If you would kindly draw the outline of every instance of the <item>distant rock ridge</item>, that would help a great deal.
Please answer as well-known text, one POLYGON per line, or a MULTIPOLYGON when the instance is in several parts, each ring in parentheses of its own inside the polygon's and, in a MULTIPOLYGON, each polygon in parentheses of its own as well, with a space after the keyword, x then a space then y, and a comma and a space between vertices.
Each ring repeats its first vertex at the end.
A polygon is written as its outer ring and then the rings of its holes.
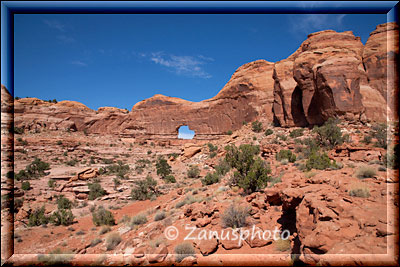
MULTIPOLYGON (((339 32, 327 30, 309 34, 307 38, 295 52, 286 59, 274 63, 263 60, 257 60, 243 65, 236 70, 230 79, 217 95, 210 99, 194 102, 158 94, 135 104, 131 111, 110 107, 103 107, 95 111, 78 102, 72 101, 61 101, 55 104, 35 98, 24 98, 14 101, 15 125, 33 132, 41 129, 83 131, 96 134, 116 134, 126 136, 150 138, 177 138, 179 126, 186 125, 195 132, 195 138, 202 139, 215 138, 229 131, 238 129, 246 122, 257 120, 268 122, 284 127, 303 126, 310 126, 322 123, 331 117, 338 117, 345 120, 382 122, 388 119, 396 120, 395 110, 398 93, 397 61, 398 57, 398 25, 392 22, 376 26, 365 45, 351 31, 339 32)), ((3 107, 3 95, 7 89, 2 85, 2 109, 3 107)))

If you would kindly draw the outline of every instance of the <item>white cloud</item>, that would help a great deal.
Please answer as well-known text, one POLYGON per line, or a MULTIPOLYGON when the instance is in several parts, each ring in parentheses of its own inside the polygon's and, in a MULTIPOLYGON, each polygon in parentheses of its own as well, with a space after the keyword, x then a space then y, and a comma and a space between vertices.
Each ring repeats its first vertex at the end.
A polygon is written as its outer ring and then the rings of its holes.
POLYGON ((290 16, 290 21, 292 28, 291 30, 295 33, 304 36, 317 31, 326 30, 330 29, 337 30, 343 27, 343 19, 347 14, 299 14, 297 15, 290 16))
POLYGON ((69 62, 74 65, 85 67, 87 66, 87 63, 84 62, 79 60, 76 60, 69 62))
POLYGON ((200 55, 196 57, 190 56, 178 56, 171 54, 166 54, 162 52, 155 52, 157 53, 152 53, 148 56, 151 61, 157 64, 167 67, 175 73, 179 75, 185 75, 194 77, 207 78, 213 77, 203 69, 202 65, 206 64, 207 61, 213 61, 214 59, 200 55))
POLYGON ((43 20, 44 23, 51 28, 56 29, 59 31, 64 32, 65 32, 65 25, 61 23, 57 20, 43 20))
POLYGON ((64 35, 58 35, 56 38, 61 41, 65 43, 71 43, 75 42, 75 39, 71 37, 64 35))

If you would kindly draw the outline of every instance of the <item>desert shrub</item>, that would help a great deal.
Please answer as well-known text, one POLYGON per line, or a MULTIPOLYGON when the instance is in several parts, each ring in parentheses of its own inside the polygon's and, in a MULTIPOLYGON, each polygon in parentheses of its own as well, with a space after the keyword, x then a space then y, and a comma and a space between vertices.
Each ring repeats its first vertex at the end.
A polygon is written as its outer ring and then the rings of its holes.
POLYGON ((70 209, 59 209, 53 213, 50 219, 53 224, 56 225, 62 225, 66 226, 72 224, 74 219, 75 218, 70 209))
POLYGON ((38 254, 37 258, 40 264, 44 266, 70 266, 71 264, 71 260, 72 260, 74 256, 72 252, 68 251, 63 251, 59 248, 56 248, 48 254, 46 255, 42 254, 38 254))
POLYGON ((106 247, 108 251, 114 249, 122 240, 122 239, 119 234, 120 233, 112 233, 108 235, 106 239, 106 247))
POLYGON ((166 213, 163 211, 158 211, 155 215, 155 216, 154 220, 157 221, 164 220, 162 219, 166 218, 166 213))
POLYGON ((61 140, 58 140, 57 143, 57 145, 62 145, 63 144, 61 140))
POLYGON ((207 174, 201 181, 203 185, 210 185, 216 183, 218 183, 220 179, 219 175, 215 172, 211 173, 207 173, 207 174))
POLYGON ((225 133, 228 135, 232 135, 233 131, 232 133, 232 130, 229 130, 225 133))
POLYGON ((99 197, 106 195, 106 192, 101 186, 98 182, 93 182, 95 183, 90 183, 88 184, 89 192, 88 199, 91 200, 97 199, 99 197))
POLYGON ((288 239, 279 239, 275 241, 275 246, 278 251, 282 251, 281 252, 290 250, 291 248, 290 240, 288 239))
POLYGON ((303 136, 304 130, 303 128, 298 128, 300 129, 294 129, 294 130, 290 132, 289 136, 292 138, 296 138, 302 136, 303 136))
POLYGON ((252 131, 258 133, 262 131, 262 123, 258 121, 254 121, 253 123, 252 121, 252 131))
POLYGON ((400 153, 400 148, 399 144, 396 144, 393 149, 393 152, 390 148, 387 153, 382 156, 382 163, 389 168, 394 169, 398 169, 399 167, 399 162, 398 158, 400 153))
POLYGON ((278 183, 282 182, 281 177, 282 176, 277 176, 279 177, 271 177, 268 183, 268 187, 271 187, 278 183))
POLYGON ((171 168, 171 167, 165 159, 161 156, 157 159, 156 163, 157 175, 160 175, 160 177, 165 178, 170 174, 172 173, 171 168))
POLYGON ((287 136, 284 134, 277 134, 276 136, 277 138, 283 140, 281 141, 286 141, 287 140, 287 136))
POLYGON ((94 247, 103 241, 99 238, 96 238, 92 240, 90 244, 90 247, 94 247))
POLYGON ((234 229, 246 226, 247 224, 246 220, 249 215, 249 211, 250 211, 249 207, 240 206, 234 205, 236 204, 231 204, 224 212, 222 215, 222 223, 224 228, 230 227, 234 229))
POLYGON ((124 163, 120 160, 118 160, 117 164, 113 164, 106 167, 107 173, 110 174, 116 174, 117 176, 118 177, 123 179, 127 177, 124 176, 129 172, 130 168, 128 164, 122 164, 124 163))
POLYGON ((288 161, 292 163, 296 161, 296 155, 291 152, 293 151, 287 150, 280 150, 279 153, 276 154, 276 158, 278 161, 282 161, 283 159, 287 159, 288 161))
POLYGON ((370 135, 365 135, 362 141, 361 139, 361 142, 365 143, 366 144, 370 144, 372 141, 372 136, 370 135))
POLYGON ((30 188, 30 183, 27 181, 23 181, 21 185, 21 189, 26 191, 27 190, 31 189, 30 188))
POLYGON ((14 213, 17 213, 22 206, 23 206, 24 198, 15 198, 14 196, 14 203, 13 210, 14 208, 14 213))
POLYGON ((359 168, 358 168, 356 172, 356 176, 360 179, 368 178, 372 178, 377 174, 375 169, 373 167, 367 166, 363 166, 359 168))
POLYGON ((195 251, 192 245, 193 244, 187 243, 180 243, 182 244, 178 244, 174 249, 174 251, 176 255, 176 260, 177 262, 181 262, 184 258, 195 255, 195 251))
POLYGON ((120 184, 121 186, 121 182, 120 179, 116 178, 113 178, 114 188, 115 190, 120 184))
POLYGON ((43 205, 42 207, 33 211, 29 216, 29 221, 28 225, 31 226, 39 226, 44 224, 48 224, 49 220, 49 217, 45 215, 45 208, 43 205))
POLYGON ((200 168, 199 170, 198 166, 194 165, 190 165, 188 170, 187 172, 187 176, 190 178, 198 178, 200 174, 200 168))
POLYGON ((222 176, 226 176, 224 175, 229 172, 231 168, 227 161, 225 159, 221 159, 218 164, 214 167, 216 171, 216 173, 222 176))
POLYGON ((17 134, 23 134, 24 132, 24 128, 16 127, 14 127, 14 133, 17 134))
POLYGON ((383 123, 382 124, 378 124, 373 126, 372 129, 372 134, 370 135, 376 139, 375 146, 383 148, 387 148, 387 125, 383 123))
POLYGON ((56 202, 57 202, 58 209, 71 209, 72 207, 72 202, 68 199, 63 196, 65 195, 61 195, 57 198, 56 202))
POLYGON ((315 126, 312 131, 316 134, 317 140, 320 145, 332 148, 335 146, 343 143, 343 139, 342 134, 340 127, 337 126, 338 122, 338 121, 332 118, 329 118, 324 124, 323 126, 315 126))
POLYGON ((185 199, 179 202, 175 205, 175 208, 181 208, 183 206, 188 204, 189 205, 193 203, 202 201, 203 199, 199 197, 195 197, 192 195, 188 195, 190 196, 186 196, 185 199))
POLYGON ((209 143, 207 144, 209 151, 210 152, 214 152, 218 150, 218 147, 213 145, 214 144, 209 143))
POLYGON ((147 152, 148 155, 152 154, 152 152, 153 151, 149 150, 147 152))
POLYGON ((100 235, 102 235, 111 231, 111 227, 107 226, 104 226, 100 229, 99 234, 100 235))
POLYGON ((211 152, 209 155, 210 158, 214 158, 217 154, 216 152, 211 152))
POLYGON ((273 134, 273 130, 271 129, 267 129, 264 133, 265 136, 269 136, 269 135, 273 134))
POLYGON ((147 176, 146 178, 142 180, 134 181, 135 185, 135 189, 134 187, 131 192, 131 196, 133 200, 144 200, 149 199, 153 196, 157 196, 158 195, 158 191, 156 189, 157 183, 158 182, 151 177, 152 176, 147 176))
POLYGON ((40 159, 39 158, 35 158, 30 164, 26 166, 25 170, 21 170, 18 174, 15 175, 15 179, 18 180, 30 179, 34 178, 38 178, 46 175, 45 171, 50 169, 50 167, 49 163, 44 162, 40 159))
POLYGON ((78 160, 74 159, 68 161, 67 160, 66 165, 71 166, 75 166, 78 162, 78 160))
POLYGON ((306 170, 310 171, 311 169, 324 170, 328 168, 334 167, 336 166, 336 162, 335 161, 331 161, 326 153, 320 154, 322 153, 316 152, 312 152, 306 162, 306 170))
POLYGON ((176 183, 176 180, 174 176, 172 175, 168 175, 165 177, 165 181, 168 183, 176 183))
POLYGON ((92 212, 92 219, 93 223, 97 226, 104 225, 115 225, 115 220, 113 215, 110 211, 106 210, 103 206, 99 206, 98 209, 92 212))
POLYGON ((232 145, 226 147, 227 152, 225 158, 226 162, 233 168, 237 168, 230 182, 232 186, 237 185, 242 188, 243 188, 246 193, 250 193, 259 190, 267 184, 269 178, 270 169, 260 157, 253 157, 259 153, 259 147, 247 144, 243 144, 238 149, 236 146, 232 145))
POLYGON ((349 195, 352 196, 367 198, 370 196, 370 192, 368 187, 362 183, 356 183, 358 184, 353 184, 350 190, 349 191, 349 195))
POLYGON ((48 182, 48 186, 51 188, 55 188, 56 184, 56 183, 53 179, 49 179, 48 182))
POLYGON ((147 219, 146 215, 142 213, 132 217, 131 222, 131 226, 139 225, 147 223, 147 219))

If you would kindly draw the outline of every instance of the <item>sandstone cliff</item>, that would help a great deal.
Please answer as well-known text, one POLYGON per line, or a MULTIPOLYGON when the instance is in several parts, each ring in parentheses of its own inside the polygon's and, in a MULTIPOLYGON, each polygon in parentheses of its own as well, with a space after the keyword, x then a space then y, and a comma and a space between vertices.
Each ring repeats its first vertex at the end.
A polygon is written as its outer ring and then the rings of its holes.
POLYGON ((193 102, 161 95, 157 95, 135 104, 130 113, 116 108, 104 107, 94 111, 82 104, 72 101, 64 101, 54 104, 34 98, 26 98, 15 101, 15 126, 32 131, 43 129, 55 130, 82 131, 99 134, 113 134, 149 138, 176 138, 180 126, 187 125, 196 132, 195 138, 202 139, 214 138, 241 127, 243 123, 258 120, 274 123, 283 127, 300 126, 308 126, 322 123, 330 117, 337 117, 347 120, 378 121, 386 121, 394 108, 398 82, 396 73, 398 52, 398 26, 394 23, 379 25, 371 34, 365 46, 361 42, 351 31, 338 33, 332 30, 327 30, 310 34, 297 50, 286 59, 273 63, 263 60, 254 61, 239 67, 228 82, 215 97, 199 102, 193 102))

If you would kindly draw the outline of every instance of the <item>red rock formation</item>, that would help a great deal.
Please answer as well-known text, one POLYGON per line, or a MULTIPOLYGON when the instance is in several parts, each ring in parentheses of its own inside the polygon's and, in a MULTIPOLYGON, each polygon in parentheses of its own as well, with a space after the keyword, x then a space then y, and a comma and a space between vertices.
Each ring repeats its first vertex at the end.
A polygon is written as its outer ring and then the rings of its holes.
POLYGON ((330 30, 310 34, 297 51, 286 59, 275 63, 259 60, 245 64, 237 69, 223 89, 213 98, 199 102, 192 102, 172 97, 157 95, 135 104, 131 112, 115 108, 104 107, 94 111, 82 104, 72 101, 63 101, 56 104, 50 103, 34 98, 26 98, 15 101, 15 125, 33 131, 44 128, 52 130, 75 130, 101 134, 118 134, 135 137, 177 139, 179 126, 186 125, 195 132, 195 139, 210 139, 241 127, 243 122, 258 120, 265 122, 274 122, 282 126, 304 126, 322 123, 330 117, 338 117, 349 120, 385 121, 389 112, 385 99, 386 94, 391 99, 398 99, 394 89, 397 82, 395 59, 398 53, 398 41, 394 38, 398 33, 397 25, 390 23, 381 25, 372 33, 364 49, 359 37, 355 37, 350 31, 340 33, 330 30), (385 50, 387 45, 392 48, 385 50), (390 68, 385 68, 387 62, 390 68))
MULTIPOLYGON (((398 25, 394 22, 378 25, 374 31, 370 33, 370 36, 364 47, 363 56, 363 63, 365 67, 368 79, 368 83, 370 87, 378 91, 383 97, 379 101, 385 100, 392 111, 396 110, 395 108, 398 104, 398 79, 397 62, 399 50, 399 34, 398 25)), ((366 97, 365 105, 372 106, 368 117, 374 120, 375 119, 374 114, 377 110, 375 105, 377 104, 376 98, 379 96, 369 93, 365 93, 366 97)))

